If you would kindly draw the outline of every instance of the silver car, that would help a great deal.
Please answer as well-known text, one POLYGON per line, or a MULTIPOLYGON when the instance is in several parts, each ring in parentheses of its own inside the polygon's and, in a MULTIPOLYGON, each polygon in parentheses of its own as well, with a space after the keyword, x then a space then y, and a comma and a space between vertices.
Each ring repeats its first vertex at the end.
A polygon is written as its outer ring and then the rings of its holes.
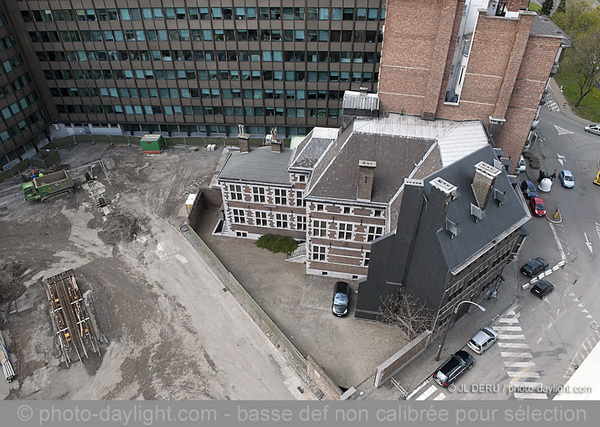
POLYGON ((586 125, 585 130, 587 132, 593 133, 599 135, 600 135, 600 124, 591 124, 587 126, 586 125))
POLYGON ((478 332, 471 339, 467 344, 474 352, 481 355, 498 340, 498 333, 489 327, 484 327, 478 332))
POLYGON ((573 188, 574 186, 574 178, 572 173, 568 170, 562 170, 559 174, 559 179, 563 187, 568 188, 573 188))

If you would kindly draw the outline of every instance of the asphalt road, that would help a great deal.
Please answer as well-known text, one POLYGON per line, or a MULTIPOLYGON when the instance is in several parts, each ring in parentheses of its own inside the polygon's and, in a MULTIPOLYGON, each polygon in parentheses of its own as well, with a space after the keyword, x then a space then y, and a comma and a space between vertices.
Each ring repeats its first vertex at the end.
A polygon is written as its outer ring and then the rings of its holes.
MULTIPOLYGON (((541 140, 531 149, 540 159, 540 168, 551 173, 555 170, 570 169, 575 177, 575 189, 565 189, 555 180, 549 193, 540 193, 546 204, 551 219, 557 207, 560 212, 556 225, 545 218, 532 218, 526 227, 530 234, 523 247, 518 262, 519 267, 533 257, 541 256, 549 261, 551 268, 563 260, 566 264, 546 277, 554 284, 556 290, 543 300, 534 297, 527 288, 518 292, 514 305, 495 320, 492 325, 500 335, 499 341, 483 355, 475 355, 475 365, 468 371, 449 389, 443 389, 426 377, 413 391, 410 400, 471 400, 552 399, 586 357, 600 339, 598 324, 600 317, 600 287, 598 282, 600 243, 600 188, 592 183, 598 170, 597 162, 600 157, 600 136, 586 133, 582 124, 543 107, 537 131, 541 140)), ((518 178, 536 181, 539 170, 529 170, 518 178)), ((521 275, 515 279, 523 286, 527 283, 527 278, 521 275)))

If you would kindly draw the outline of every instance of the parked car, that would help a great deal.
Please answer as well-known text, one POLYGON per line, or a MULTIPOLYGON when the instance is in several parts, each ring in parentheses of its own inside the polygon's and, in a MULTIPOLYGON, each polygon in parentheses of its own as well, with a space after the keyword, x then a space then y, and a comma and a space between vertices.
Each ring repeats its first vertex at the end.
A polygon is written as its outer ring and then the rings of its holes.
POLYGON ((349 301, 350 287, 348 283, 340 281, 335 283, 334 291, 332 301, 332 310, 333 314, 339 317, 345 316, 348 312, 349 305, 349 301))
POLYGON ((559 174, 559 179, 563 187, 568 188, 573 188, 574 186, 574 177, 570 170, 562 170, 559 174))
POLYGON ((476 354, 482 354, 496 342, 498 338, 498 333, 489 327, 484 327, 478 332, 473 336, 467 344, 476 354))
POLYGON ((544 217, 546 214, 546 209, 545 205, 543 201, 540 197, 532 197, 530 200, 530 208, 532 212, 533 215, 537 217, 544 217))
POLYGON ((525 275, 529 277, 532 277, 537 275, 549 267, 549 263, 544 259, 540 257, 538 257, 531 260, 522 266, 520 271, 525 275))
POLYGON ((585 130, 587 132, 593 133, 599 135, 600 135, 600 124, 591 124, 587 126, 586 125, 585 130))
POLYGON ((447 387, 455 382, 466 370, 471 369, 474 363, 474 359, 467 351, 460 350, 454 354, 437 369, 433 375, 434 381, 443 387, 447 387))
POLYGON ((530 199, 534 197, 537 197, 538 195, 535 184, 531 181, 527 180, 521 183, 521 189, 525 198, 530 199))
POLYGON ((526 162, 523 156, 521 155, 516 168, 516 171, 520 173, 525 172, 526 172, 526 166, 527 168, 526 162))
POLYGON ((546 296, 554 290, 554 287, 549 281, 545 280, 541 280, 535 284, 531 289, 531 293, 543 300, 546 296))

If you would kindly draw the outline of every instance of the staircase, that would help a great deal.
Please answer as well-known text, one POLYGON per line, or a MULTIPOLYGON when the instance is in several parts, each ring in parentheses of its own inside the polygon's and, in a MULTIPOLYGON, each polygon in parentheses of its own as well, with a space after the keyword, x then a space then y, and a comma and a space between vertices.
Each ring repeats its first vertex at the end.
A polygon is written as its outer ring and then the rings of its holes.
POLYGON ((306 243, 300 243, 294 252, 287 256, 286 261, 293 262, 301 263, 305 263, 306 261, 306 243))

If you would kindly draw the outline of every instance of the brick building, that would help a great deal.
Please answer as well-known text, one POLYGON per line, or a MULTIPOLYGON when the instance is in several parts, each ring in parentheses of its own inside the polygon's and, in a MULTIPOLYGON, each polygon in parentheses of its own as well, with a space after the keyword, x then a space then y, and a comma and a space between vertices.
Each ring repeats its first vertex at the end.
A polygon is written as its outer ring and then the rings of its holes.
MULTIPOLYGON (((360 283, 356 313, 357 317, 375 320, 380 314, 386 297, 395 295, 401 288, 406 294, 424 304, 434 316, 431 331, 438 331, 449 319, 454 308, 463 300, 480 301, 489 296, 500 282, 503 267, 517 257, 526 235, 522 227, 531 217, 524 199, 511 182, 500 160, 499 150, 487 145, 422 180, 406 180, 395 233, 387 235, 373 242, 371 267, 366 280, 360 283)), ((470 304, 464 304, 458 312, 458 317, 468 311, 470 304)))
POLYGON ((457 120, 466 119, 479 119, 487 126, 495 142, 515 164, 530 134, 532 123, 537 115, 542 94, 547 87, 550 75, 556 72, 561 51, 569 42, 565 34, 548 18, 526 10, 529 0, 498 1, 494 0, 387 0, 387 16, 378 91, 382 110, 420 115, 425 119, 441 118, 457 120))
POLYGON ((307 273, 354 279, 366 278, 371 255, 371 242, 395 229, 405 178, 421 179, 489 144, 483 125, 478 121, 423 120, 415 116, 390 114, 386 117, 357 118, 344 129, 315 128, 294 150, 281 150, 279 144, 248 150, 246 134, 240 137, 240 150, 230 154, 222 169, 218 180, 222 188, 224 212, 224 235, 253 238, 268 233, 284 234, 305 242, 307 273))

